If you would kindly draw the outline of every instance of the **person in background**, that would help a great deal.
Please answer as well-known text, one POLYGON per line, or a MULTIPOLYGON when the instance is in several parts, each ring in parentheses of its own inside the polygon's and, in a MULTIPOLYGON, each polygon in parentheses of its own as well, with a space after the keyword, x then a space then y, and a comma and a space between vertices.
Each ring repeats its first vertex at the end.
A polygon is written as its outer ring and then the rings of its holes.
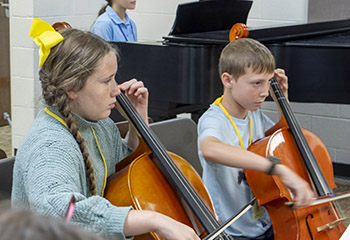
MULTIPOLYGON (((200 161, 203 168, 203 180, 212 198, 219 219, 223 222, 232 215, 238 213, 253 197, 249 186, 244 179, 244 169, 250 169, 260 171, 279 176, 292 193, 295 199, 295 206, 299 207, 308 204, 312 201, 313 193, 308 183, 286 166, 269 160, 254 153, 246 150, 251 143, 265 136, 265 131, 275 125, 259 108, 269 94, 270 80, 274 75, 280 84, 285 96, 287 96, 288 84, 286 76, 283 69, 275 69, 275 62, 271 53, 265 46, 253 39, 241 38, 228 44, 222 51, 219 62, 219 71, 224 90, 222 97, 218 98, 200 118, 198 126, 198 148, 200 161)), ((230 235, 236 240, 247 239, 273 239, 273 232, 268 214, 264 208, 255 206, 225 230, 230 235)))
POLYGON ((99 11, 99 15, 92 27, 91 31, 101 37, 107 41, 111 42, 124 41, 137 41, 137 30, 134 21, 130 19, 126 11, 128 9, 134 9, 136 5, 136 0, 107 0, 107 4, 99 11))
POLYGON ((0 232, 1 240, 103 240, 98 235, 88 232, 73 224, 65 222, 63 219, 60 219, 49 216, 37 214, 29 211, 21 210, 15 210, 7 208, 8 209, 1 209, 0 216, 0 232))
POLYGON ((75 29, 65 29, 57 32, 47 23, 39 19, 34 19, 30 33, 36 43, 40 45, 39 78, 41 82, 44 108, 37 115, 28 133, 18 149, 14 166, 11 203, 13 208, 29 210, 59 218, 64 216, 73 194, 75 201, 75 208, 71 218, 72 222, 107 239, 122 239, 150 232, 154 232, 164 239, 199 239, 193 229, 162 214, 148 210, 135 210, 129 206, 115 206, 103 197, 108 176, 115 172, 115 165, 132 152, 138 145, 139 139, 135 131, 131 127, 127 139, 122 139, 114 122, 108 117, 116 102, 116 96, 123 92, 147 124, 148 91, 141 81, 133 79, 117 85, 115 78, 117 71, 117 52, 110 44, 95 34, 75 29))

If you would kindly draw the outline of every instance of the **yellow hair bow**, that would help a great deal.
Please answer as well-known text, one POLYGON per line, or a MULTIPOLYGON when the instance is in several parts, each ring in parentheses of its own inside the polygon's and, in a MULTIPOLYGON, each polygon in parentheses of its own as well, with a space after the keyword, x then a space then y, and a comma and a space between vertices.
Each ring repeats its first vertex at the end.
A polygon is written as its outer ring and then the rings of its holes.
POLYGON ((51 48, 55 46, 64 39, 62 35, 55 30, 51 25, 44 21, 40 19, 34 17, 29 34, 30 37, 34 37, 33 41, 40 47, 39 51, 39 55, 40 59, 39 61, 39 65, 41 68, 50 53, 51 48))

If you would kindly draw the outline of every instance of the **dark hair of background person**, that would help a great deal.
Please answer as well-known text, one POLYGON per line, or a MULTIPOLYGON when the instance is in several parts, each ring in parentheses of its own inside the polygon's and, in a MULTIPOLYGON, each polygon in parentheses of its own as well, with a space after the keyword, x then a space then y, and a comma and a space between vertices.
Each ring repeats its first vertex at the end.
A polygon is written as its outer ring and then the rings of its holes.
POLYGON ((106 10, 106 9, 108 5, 111 6, 112 2, 112 0, 106 0, 107 2, 107 4, 100 9, 98 13, 98 16, 102 15, 106 10))
POLYGON ((1 240, 102 240, 101 238, 93 233, 85 231, 72 223, 65 222, 65 220, 43 215, 36 214, 29 211, 12 209, 9 207, 0 206, 0 235, 1 240))

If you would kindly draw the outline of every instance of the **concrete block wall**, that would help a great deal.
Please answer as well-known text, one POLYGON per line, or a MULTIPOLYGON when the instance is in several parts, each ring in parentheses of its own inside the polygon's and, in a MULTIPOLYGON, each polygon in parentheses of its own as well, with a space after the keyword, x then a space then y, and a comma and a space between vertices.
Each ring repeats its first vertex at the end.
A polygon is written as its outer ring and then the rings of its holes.
POLYGON ((305 23, 307 19, 307 10, 308 0, 297 0, 293 1, 287 0, 282 1, 278 0, 254 0, 251 10, 248 17, 247 26, 253 28, 258 27, 262 27, 281 25, 298 24, 305 23))
MULTIPOLYGON (((290 105, 299 123, 300 127, 305 128, 317 135, 326 146, 330 154, 332 161, 336 163, 350 164, 350 105, 340 104, 306 103, 300 103, 292 102, 290 105)), ((276 123, 279 119, 276 104, 270 101, 264 103, 262 107, 263 111, 276 123)))

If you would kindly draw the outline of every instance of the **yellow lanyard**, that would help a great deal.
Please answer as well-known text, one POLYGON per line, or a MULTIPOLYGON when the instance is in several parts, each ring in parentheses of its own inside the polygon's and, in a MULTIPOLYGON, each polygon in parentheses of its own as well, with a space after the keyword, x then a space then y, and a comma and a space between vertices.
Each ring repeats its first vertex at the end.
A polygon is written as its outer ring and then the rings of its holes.
MULTIPOLYGON (((229 114, 226 110, 221 103, 223 96, 222 96, 218 98, 212 103, 215 105, 219 106, 222 110, 226 116, 227 116, 234 128, 239 139, 241 148, 244 149, 244 147, 242 139, 239 131, 235 123, 229 114)), ((250 120, 250 134, 249 145, 247 146, 250 146, 252 141, 253 135, 253 125, 252 120, 251 113, 249 110, 248 112, 250 120)))
MULTIPOLYGON (((102 191, 101 195, 103 198, 105 187, 106 187, 107 177, 107 168, 105 159, 101 149, 98 141, 94 130, 92 126, 91 129, 91 130, 95 139, 97 145, 101 156, 104 164, 104 168, 105 172, 104 177, 104 182, 102 191)), ((49 115, 53 117, 63 124, 67 129, 68 127, 64 120, 51 111, 46 107, 45 108, 45 112, 49 115)))

